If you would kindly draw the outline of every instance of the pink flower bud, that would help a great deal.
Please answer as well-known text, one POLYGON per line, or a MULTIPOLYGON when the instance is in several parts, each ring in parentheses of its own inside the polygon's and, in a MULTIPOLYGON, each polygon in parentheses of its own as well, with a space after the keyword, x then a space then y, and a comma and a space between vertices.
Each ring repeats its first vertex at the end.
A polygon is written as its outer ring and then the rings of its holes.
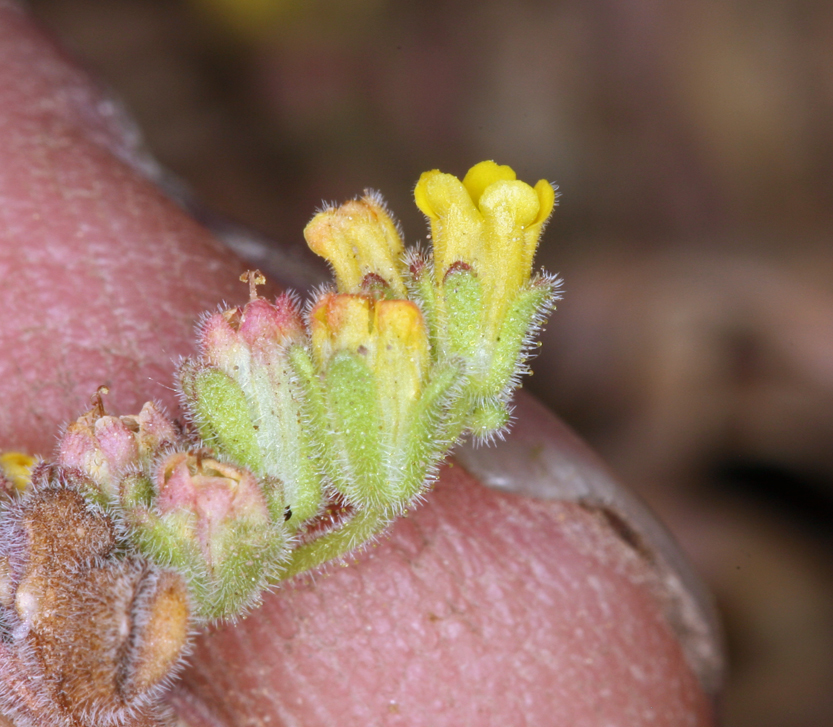
POLYGON ((209 316, 203 324, 201 332, 201 356, 184 361, 177 373, 190 420, 204 442, 215 450, 222 459, 238 463, 250 469, 260 478, 279 483, 280 495, 292 512, 292 527, 316 514, 320 505, 323 482, 304 423, 303 398, 290 360, 293 350, 306 347, 308 339, 306 327, 293 294, 282 294, 272 302, 257 296, 255 288, 263 279, 257 271, 250 271, 241 278, 249 282, 251 299, 246 305, 209 316))
POLYGON ((244 306, 232 308, 209 316, 202 324, 200 332, 200 345, 203 361, 220 369, 232 376, 243 366, 248 366, 251 357, 268 358, 275 349, 289 342, 301 340, 305 334, 303 322, 295 300, 289 293, 277 297, 274 304, 263 298, 255 297, 244 306))
POLYGON ((188 511, 196 516, 196 528, 203 551, 208 558, 212 547, 211 536, 223 529, 231 527, 239 520, 244 519, 251 524, 268 524, 269 516, 266 500, 255 477, 246 469, 220 462, 214 459, 201 457, 199 453, 176 452, 166 457, 161 464, 157 473, 158 500, 157 505, 160 515, 188 511))
POLYGON ((117 417, 109 416, 98 416, 96 410, 92 410, 69 425, 60 443, 57 460, 59 465, 81 471, 91 479, 110 499, 118 497, 118 483, 128 469, 139 464, 139 448, 135 436, 128 426, 117 417))
POLYGON ((249 302, 243 309, 239 327, 239 332, 243 340, 251 347, 257 347, 269 343, 283 344, 290 340, 299 340, 305 335, 304 324, 294 298, 289 294, 284 294, 277 297, 273 305, 263 298, 257 298, 249 302))
POLYGON ((208 316, 201 325, 199 331, 199 343, 202 357, 206 362, 225 370, 234 368, 243 354, 242 350, 243 346, 238 333, 239 326, 242 316, 242 308, 236 307, 208 316))
POLYGON ((155 514, 147 513, 132 523, 139 533, 139 549, 160 565, 176 567, 184 575, 202 616, 212 619, 238 613, 257 599, 268 578, 273 575, 286 550, 286 536, 282 510, 277 524, 273 522, 266 498, 258 480, 249 470, 203 456, 202 452, 175 452, 164 457, 158 466, 155 481, 157 493, 155 514))
POLYGON ((149 402, 144 405, 139 415, 119 417, 105 415, 99 398, 92 409, 69 425, 59 444, 57 462, 62 467, 77 470, 87 476, 108 500, 118 499, 121 493, 120 483, 129 472, 134 471, 150 461, 160 449, 178 441, 177 429, 156 404, 149 402))

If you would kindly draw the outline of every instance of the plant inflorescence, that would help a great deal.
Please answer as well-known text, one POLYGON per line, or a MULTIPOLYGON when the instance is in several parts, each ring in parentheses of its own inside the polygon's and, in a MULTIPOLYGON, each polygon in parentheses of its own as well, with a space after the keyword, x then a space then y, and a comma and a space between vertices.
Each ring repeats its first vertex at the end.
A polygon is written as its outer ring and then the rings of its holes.
POLYGON ((427 491, 450 448, 467 434, 483 441, 502 434, 510 420, 512 390, 518 388, 535 335, 556 300, 557 280, 545 273, 533 274, 533 256, 556 199, 550 183, 523 184, 509 167, 483 161, 461 180, 435 170, 422 175, 415 189, 416 204, 430 221, 432 250, 405 249, 398 227, 375 192, 318 213, 304 231, 310 248, 330 262, 336 281, 304 306, 291 292, 267 301, 257 290, 265 281, 257 270, 243 274, 251 292, 248 303, 208 314, 198 327, 199 354, 180 363, 177 380, 186 418, 177 422, 151 401, 136 415, 108 416, 99 390, 91 409, 66 428, 52 462, 34 463, 13 452, 0 457, 0 487, 5 503, 0 526, 0 712, 18 725, 157 725, 165 722, 157 697, 180 663, 193 628, 216 619, 233 619, 257 605, 264 590, 366 544, 427 491))

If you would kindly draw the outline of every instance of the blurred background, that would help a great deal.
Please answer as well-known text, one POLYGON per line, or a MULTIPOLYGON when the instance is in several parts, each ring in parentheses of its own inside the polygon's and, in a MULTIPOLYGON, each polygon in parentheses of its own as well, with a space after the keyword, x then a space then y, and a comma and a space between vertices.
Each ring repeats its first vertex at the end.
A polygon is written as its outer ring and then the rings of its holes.
POLYGON ((828 727, 833 722, 833 3, 821 0, 691 0, 679 4, 638 0, 156 0, 30 0, 35 12, 134 114, 152 151, 206 205, 302 254, 301 229, 321 200, 344 200, 369 186, 384 191, 412 243, 426 234, 410 193, 420 172, 436 167, 459 175, 486 157, 513 166, 523 180, 555 179, 563 196, 540 252, 541 262, 565 278, 565 298, 550 323, 530 387, 594 446, 623 480, 646 499, 673 531, 716 595, 726 629, 732 667, 723 702, 726 727, 828 727))

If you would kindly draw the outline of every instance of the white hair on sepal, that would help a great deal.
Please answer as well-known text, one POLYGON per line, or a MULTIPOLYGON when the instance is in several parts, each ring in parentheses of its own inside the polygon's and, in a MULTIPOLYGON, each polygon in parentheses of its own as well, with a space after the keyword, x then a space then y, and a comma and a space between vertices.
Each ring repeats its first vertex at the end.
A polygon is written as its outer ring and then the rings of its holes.
POLYGON ((409 295, 413 296, 416 289, 416 278, 415 273, 426 274, 430 274, 433 278, 433 251, 430 245, 423 245, 420 241, 404 249, 401 260, 404 272, 403 275, 408 289, 409 295))
POLYGON ((319 214, 325 213, 332 212, 336 210, 340 207, 340 204, 336 202, 329 202, 325 200, 322 200, 319 206, 315 207, 313 214, 313 218, 319 214))
POLYGON ((304 302, 301 314, 307 330, 307 335, 309 335, 308 325, 307 323, 312 311, 324 296, 337 293, 337 289, 334 281, 322 283, 315 286, 310 290, 309 295, 304 302))
POLYGON ((303 306, 305 302, 304 297, 300 292, 291 288, 283 291, 276 296, 276 301, 281 298, 286 298, 289 302, 294 312, 300 316, 302 314, 303 306))
MULTIPOLYGON (((507 420, 505 424, 497 429, 493 429, 480 432, 469 432, 471 438, 472 444, 475 448, 497 446, 499 442, 505 441, 507 436, 513 425, 515 420, 514 413, 515 407, 511 405, 512 395, 506 400, 501 399, 501 403, 505 406, 507 415, 507 420)), ((493 401, 490 399, 485 399, 484 401, 493 401)))
POLYGON ((549 294, 539 307, 535 311, 523 339, 516 364, 516 370, 510 379, 511 391, 520 388, 520 376, 531 374, 531 370, 526 363, 537 355, 538 341, 539 335, 543 332, 551 314, 555 310, 557 301, 562 297, 563 280, 550 273, 541 272, 529 284, 530 288, 539 287, 549 288, 549 294))
MULTIPOLYGON (((229 311, 236 309, 242 309, 241 305, 230 305, 223 301, 213 307, 213 309, 204 311, 200 313, 194 325, 194 332, 197 340, 199 357, 204 355, 203 335, 209 321, 216 315, 222 315, 229 311)), ((180 364, 183 359, 189 357, 179 357, 180 364)))

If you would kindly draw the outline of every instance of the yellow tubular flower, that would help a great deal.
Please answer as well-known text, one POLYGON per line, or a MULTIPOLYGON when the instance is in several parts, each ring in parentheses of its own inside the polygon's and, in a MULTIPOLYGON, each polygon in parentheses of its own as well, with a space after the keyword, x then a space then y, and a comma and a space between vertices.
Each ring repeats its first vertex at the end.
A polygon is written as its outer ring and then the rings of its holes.
POLYGON ((311 250, 326 259, 334 269, 339 291, 343 293, 355 293, 367 289, 387 286, 388 297, 405 298, 406 291, 401 272, 401 260, 404 248, 399 232, 380 196, 367 192, 362 198, 351 201, 337 208, 329 208, 317 214, 304 230, 304 235, 311 250))
POLYGON ((520 280, 528 279, 540 234, 554 207, 555 195, 552 184, 542 179, 534 187, 516 180, 515 171, 487 160, 472 167, 461 183, 456 177, 435 170, 423 173, 415 189, 416 204, 431 222, 437 278, 439 282, 453 262, 464 261, 483 274, 495 273, 520 280))
POLYGON ((441 285, 451 265, 461 262, 471 267, 484 286, 484 303, 492 318, 502 316, 522 287, 530 278, 534 256, 542 230, 554 207, 556 193, 549 182, 541 180, 533 187, 516 179, 516 173, 509 167, 485 160, 471 168, 461 183, 456 177, 434 170, 423 174, 415 189, 415 203, 429 219, 432 233, 436 282, 441 285))

